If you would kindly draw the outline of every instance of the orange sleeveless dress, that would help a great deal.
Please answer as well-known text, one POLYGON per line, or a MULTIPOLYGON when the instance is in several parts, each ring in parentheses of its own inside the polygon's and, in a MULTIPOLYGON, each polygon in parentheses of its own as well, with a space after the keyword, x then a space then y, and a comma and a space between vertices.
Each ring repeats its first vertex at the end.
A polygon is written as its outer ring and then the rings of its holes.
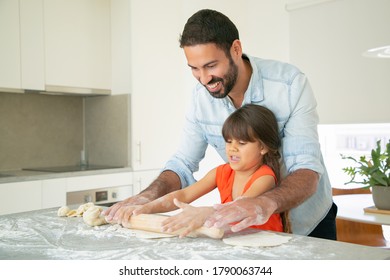
MULTIPOLYGON (((224 164, 217 167, 216 174, 216 184, 219 191, 222 204, 233 201, 232 195, 232 191, 235 171, 231 168, 229 164, 224 164)), ((272 214, 268 221, 264 224, 251 226, 250 228, 283 232, 283 228, 282 221, 280 214, 272 214)), ((274 173, 271 168, 267 165, 262 165, 252 176, 243 189, 244 194, 250 187, 253 182, 260 177, 266 175, 270 175, 274 177, 276 183, 276 178, 274 173)))

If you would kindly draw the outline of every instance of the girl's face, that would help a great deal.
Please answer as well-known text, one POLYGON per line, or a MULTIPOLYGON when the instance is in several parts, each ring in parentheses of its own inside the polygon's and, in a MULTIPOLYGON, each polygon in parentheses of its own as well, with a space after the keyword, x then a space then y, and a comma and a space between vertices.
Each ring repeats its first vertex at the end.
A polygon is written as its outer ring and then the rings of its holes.
POLYGON ((229 139, 226 143, 226 153, 229 162, 232 169, 236 171, 256 171, 263 163, 263 158, 264 154, 269 151, 258 141, 254 142, 248 142, 235 139, 229 139))

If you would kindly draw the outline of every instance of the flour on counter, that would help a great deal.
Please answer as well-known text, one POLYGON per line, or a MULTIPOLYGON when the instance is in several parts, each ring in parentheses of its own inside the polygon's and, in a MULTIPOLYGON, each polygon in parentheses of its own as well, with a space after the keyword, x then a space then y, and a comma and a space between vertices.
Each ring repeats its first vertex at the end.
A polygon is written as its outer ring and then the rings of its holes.
POLYGON ((269 247, 278 246, 282 244, 287 243, 291 238, 291 237, 265 231, 261 231, 253 234, 240 235, 223 239, 224 243, 229 245, 249 247, 269 247))
MULTIPOLYGON (((81 217, 70 218, 57 216, 57 209, 52 208, 35 211, 0 216, 0 259, 18 260, 22 259, 35 260, 55 259, 60 260, 185 260, 272 260, 288 259, 303 260, 321 260, 338 259, 345 260, 390 259, 390 253, 386 250, 311 237, 278 233, 274 234, 284 237, 293 237, 280 246, 258 247, 234 246, 227 245, 223 241, 210 238, 177 238, 146 239, 136 238, 134 230, 123 228, 119 225, 89 226, 84 223, 81 217)), ((229 238, 257 233, 253 230, 246 230, 239 233, 226 233, 225 242, 229 238)))

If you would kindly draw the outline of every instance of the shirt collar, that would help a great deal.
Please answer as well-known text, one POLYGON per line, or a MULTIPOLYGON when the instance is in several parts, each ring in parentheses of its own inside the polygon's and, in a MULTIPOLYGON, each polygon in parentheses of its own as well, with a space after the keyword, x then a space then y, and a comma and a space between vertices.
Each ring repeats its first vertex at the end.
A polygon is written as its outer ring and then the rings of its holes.
POLYGON ((251 65, 252 69, 252 73, 248 87, 244 97, 243 105, 253 103, 257 103, 263 100, 264 98, 263 80, 262 79, 261 74, 255 62, 255 59, 249 55, 243 54, 243 59, 248 59, 251 65))

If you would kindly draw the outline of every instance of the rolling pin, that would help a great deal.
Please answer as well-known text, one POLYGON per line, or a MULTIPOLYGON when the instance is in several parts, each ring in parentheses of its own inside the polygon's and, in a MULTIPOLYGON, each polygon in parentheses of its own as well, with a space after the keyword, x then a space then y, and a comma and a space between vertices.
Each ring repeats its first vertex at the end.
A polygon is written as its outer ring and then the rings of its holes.
MULTIPOLYGON (((174 235, 179 235, 183 231, 181 230, 167 233, 162 231, 162 222, 166 219, 170 217, 168 216, 157 214, 140 214, 136 216, 131 216, 129 225, 125 226, 128 228, 133 229, 143 230, 152 232, 163 233, 174 235)), ((200 227, 189 234, 188 236, 192 237, 205 236, 215 239, 221 239, 225 233, 222 229, 214 228, 200 227)))

